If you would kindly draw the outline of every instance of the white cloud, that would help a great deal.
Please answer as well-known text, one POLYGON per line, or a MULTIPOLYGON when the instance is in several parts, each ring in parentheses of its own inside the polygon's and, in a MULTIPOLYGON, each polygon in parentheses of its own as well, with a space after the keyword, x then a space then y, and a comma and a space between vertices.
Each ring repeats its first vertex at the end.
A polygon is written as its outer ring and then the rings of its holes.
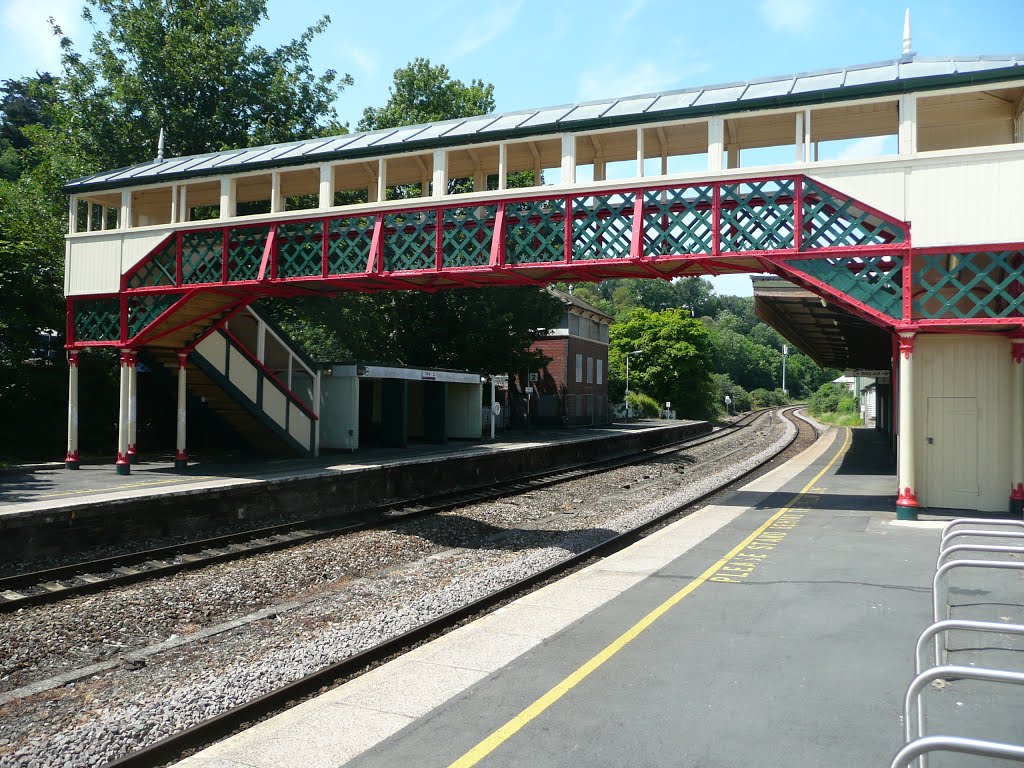
POLYGON ((758 9, 763 21, 776 31, 794 34, 803 34, 811 31, 816 28, 822 5, 821 0, 761 0, 758 9))
POLYGON ((375 75, 379 68, 379 61, 373 54, 355 47, 350 47, 347 52, 354 61, 358 67, 368 74, 375 75))
POLYGON ((0 5, 0 31, 5 43, 0 65, 0 70, 12 77, 32 75, 37 70, 58 73, 60 66, 60 49, 58 39, 53 35, 47 19, 52 16, 66 35, 71 36, 79 50, 87 48, 88 41, 77 39, 83 23, 80 18, 81 0, 48 0, 44 4, 34 0, 4 0, 0 5))
POLYGON ((455 57, 460 57, 478 50, 505 33, 513 24, 523 4, 523 0, 516 0, 515 2, 499 5, 475 23, 466 27, 467 32, 454 48, 451 54, 455 57))
POLYGON ((585 100, 627 96, 684 87, 697 84, 691 79, 709 68, 705 62, 696 60, 686 65, 681 65, 661 59, 648 59, 630 65, 625 68, 618 61, 581 71, 578 80, 578 99, 585 100))

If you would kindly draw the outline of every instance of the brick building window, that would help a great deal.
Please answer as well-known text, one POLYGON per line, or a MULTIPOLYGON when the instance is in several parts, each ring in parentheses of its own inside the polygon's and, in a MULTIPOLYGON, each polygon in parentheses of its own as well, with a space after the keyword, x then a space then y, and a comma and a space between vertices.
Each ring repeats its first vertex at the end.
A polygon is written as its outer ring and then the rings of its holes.
POLYGON ((575 357, 575 383, 582 383, 583 377, 583 356, 581 353, 577 353, 575 357))
POLYGON ((603 359, 598 357, 597 362, 597 378, 596 382, 599 386, 603 384, 603 359))
POLYGON ((587 361, 587 384, 593 384, 594 372, 594 358, 588 356, 587 361))

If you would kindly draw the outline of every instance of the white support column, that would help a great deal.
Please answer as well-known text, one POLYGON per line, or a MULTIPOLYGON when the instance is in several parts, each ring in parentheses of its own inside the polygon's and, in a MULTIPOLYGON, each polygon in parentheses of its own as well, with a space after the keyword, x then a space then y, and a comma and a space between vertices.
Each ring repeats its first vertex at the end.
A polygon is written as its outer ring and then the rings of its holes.
POLYGON ((1011 337, 1011 349, 1012 363, 1010 424, 1011 438, 1011 490, 1009 498, 1009 511, 1011 516, 1017 518, 1024 516, 1024 337, 1011 337))
POLYGON ((561 142, 561 174, 560 185, 576 184, 576 138, 574 134, 563 134, 561 142))
POLYGON ((383 158, 378 159, 377 186, 377 192, 376 201, 381 202, 386 201, 386 191, 387 187, 386 178, 386 160, 383 158))
POLYGON ((638 128, 636 132, 637 167, 636 177, 640 178, 644 177, 644 161, 645 157, 644 134, 643 128, 638 128))
POLYGON ((188 463, 186 446, 187 434, 187 352, 179 352, 177 356, 178 364, 177 399, 176 444, 176 449, 174 466, 176 470, 182 470, 186 468, 188 463))
POLYGON ((740 167, 740 147, 736 144, 729 144, 726 146, 727 160, 727 166, 731 169, 740 167))
POLYGON ((178 185, 172 185, 171 192, 171 216, 170 220, 172 224, 178 222, 180 205, 179 202, 179 189, 178 185))
POLYGON ((333 167, 328 164, 321 164, 319 167, 320 176, 318 208, 322 210, 333 207, 335 194, 333 167))
POLYGON ((275 170, 271 175, 271 213, 279 213, 285 211, 285 201, 282 193, 281 180, 281 174, 275 170))
POLYGON ((130 190, 123 190, 121 194, 121 202, 119 220, 119 229, 125 230, 131 228, 133 215, 132 208, 132 196, 130 190))
POLYGON ((219 215, 220 219, 226 219, 235 217, 237 213, 236 195, 237 189, 236 179, 225 177, 220 180, 220 211, 219 215))
POLYGON ((94 205, 90 200, 87 204, 87 211, 86 232, 91 232, 93 228, 94 205))
POLYGON ((708 126, 708 170, 712 173, 717 173, 723 170, 722 159, 723 161, 724 137, 724 119, 720 116, 714 116, 709 119, 708 126))
POLYGON ((129 374, 129 403, 128 422, 129 438, 127 456, 130 464, 136 464, 138 459, 137 439, 137 354, 133 353, 128 370, 129 374))
POLYGON ((72 194, 69 199, 68 230, 69 234, 75 234, 77 231, 78 196, 72 194))
POLYGON ((812 114, 810 108, 804 109, 803 124, 804 134, 803 138, 804 154, 804 161, 808 162, 812 160, 817 161, 817 149, 815 144, 813 156, 811 151, 812 143, 812 114))
POLYGON ((795 161, 798 163, 806 161, 806 149, 804 141, 804 113, 796 113, 795 118, 795 161))
POLYGON ((266 333, 267 327, 264 319, 259 319, 257 326, 256 353, 257 359, 261 364, 266 365, 266 333))
POLYGON ((69 375, 68 406, 68 420, 67 451, 65 461, 65 468, 71 470, 77 470, 80 466, 78 447, 79 397, 78 390, 79 354, 76 350, 68 353, 69 375))
POLYGON ((446 196, 448 193, 448 181, 447 152, 443 149, 438 149, 433 152, 433 197, 437 198, 446 196))
POLYGON ((319 456, 320 444, 320 422, 322 389, 321 378, 322 374, 322 370, 317 370, 313 382, 313 408, 314 412, 317 417, 314 427, 314 456, 319 456))
POLYGON ((507 187, 507 144, 503 142, 499 144, 498 182, 498 190, 505 190, 507 187))
POLYGON ((179 204, 180 218, 180 222, 185 223, 190 222, 190 208, 188 204, 188 200, 187 185, 180 185, 180 200, 179 204))
POLYGON ((915 462, 916 446, 915 421, 915 399, 913 355, 915 339, 915 332, 901 332, 899 344, 899 418, 898 441, 898 519, 909 520, 917 520, 918 501, 916 495, 915 462))
POLYGON ((900 155, 909 155, 917 152, 916 140, 917 136, 917 95, 912 93, 900 96, 899 106, 898 150, 900 155))
POLYGON ((130 377, 129 370, 132 354, 130 350, 122 350, 119 359, 120 371, 119 402, 118 431, 118 447, 116 463, 116 470, 119 475, 130 475, 130 464, 128 458, 129 433, 130 387, 130 377))
POLYGON ((103 231, 107 230, 108 226, 108 208, 105 206, 101 206, 100 230, 103 231))

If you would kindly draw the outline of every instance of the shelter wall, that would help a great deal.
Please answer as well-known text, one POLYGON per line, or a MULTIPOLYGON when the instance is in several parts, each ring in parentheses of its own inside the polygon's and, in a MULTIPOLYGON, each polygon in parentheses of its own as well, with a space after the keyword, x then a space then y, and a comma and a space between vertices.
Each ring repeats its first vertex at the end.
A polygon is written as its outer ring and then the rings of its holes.
POLYGON ((974 509, 980 511, 1005 512, 1007 494, 1011 484, 1010 457, 1011 429, 1021 427, 1010 423, 1011 354, 1009 339, 974 335, 930 335, 918 334, 914 354, 916 360, 915 393, 916 472, 919 479, 918 500, 926 507, 974 509), (958 409, 959 418, 943 418, 942 413, 951 407, 958 409), (963 489, 976 478, 976 494, 972 495, 963 489))

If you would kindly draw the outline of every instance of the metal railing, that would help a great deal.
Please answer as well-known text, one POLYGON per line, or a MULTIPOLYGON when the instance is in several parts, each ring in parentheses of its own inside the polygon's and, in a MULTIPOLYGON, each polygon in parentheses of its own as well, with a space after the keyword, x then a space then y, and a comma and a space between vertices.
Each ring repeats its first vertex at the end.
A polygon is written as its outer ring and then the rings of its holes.
POLYGON ((952 736, 925 736, 926 723, 923 692, 931 683, 942 679, 969 680, 1019 685, 1024 685, 1024 672, 970 666, 942 665, 948 633, 953 630, 1024 636, 1024 625, 950 618, 948 574, 956 568, 970 568, 1004 570, 1024 570, 1024 561, 954 559, 958 553, 973 552, 1024 555, 1024 548, 1007 544, 953 543, 956 539, 968 537, 1024 539, 1024 521, 996 520, 973 518, 957 518, 943 528, 932 589, 933 623, 920 634, 915 649, 915 676, 907 689, 904 701, 904 745, 891 762, 892 768, 904 768, 916 762, 920 768, 926 768, 928 754, 937 750, 1024 762, 1024 745, 952 736), (926 660, 925 655, 929 642, 933 643, 935 665, 925 671, 926 660), (1019 532, 961 527, 979 525, 1019 529, 1019 532), (916 712, 916 729, 912 716, 916 712))

